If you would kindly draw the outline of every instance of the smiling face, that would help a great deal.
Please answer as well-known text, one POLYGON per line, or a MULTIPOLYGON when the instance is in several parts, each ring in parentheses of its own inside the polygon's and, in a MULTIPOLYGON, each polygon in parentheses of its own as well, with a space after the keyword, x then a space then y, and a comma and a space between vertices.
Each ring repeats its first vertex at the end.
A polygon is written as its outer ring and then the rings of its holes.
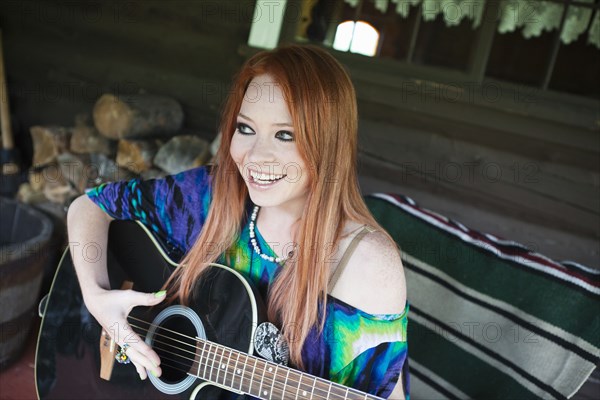
POLYGON ((249 195, 253 203, 262 207, 279 207, 295 214, 300 213, 308 196, 309 180, 308 172, 298 150, 291 116, 281 90, 269 75, 261 75, 254 78, 249 85, 238 115, 236 129, 231 140, 230 153, 248 187, 249 195))

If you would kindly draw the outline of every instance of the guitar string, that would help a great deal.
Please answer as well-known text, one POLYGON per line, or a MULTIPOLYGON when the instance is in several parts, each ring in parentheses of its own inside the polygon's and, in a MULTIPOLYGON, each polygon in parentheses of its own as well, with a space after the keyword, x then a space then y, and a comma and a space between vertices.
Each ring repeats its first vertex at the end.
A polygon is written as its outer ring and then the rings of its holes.
MULTIPOLYGON (((137 318, 132 316, 128 316, 128 318, 147 324, 151 327, 155 327, 183 337, 188 339, 197 340, 195 337, 189 336, 181 333, 152 323, 142 319, 137 318)), ((291 369, 291 371, 295 373, 300 374, 300 380, 292 380, 292 382, 301 382, 303 376, 307 376, 307 374, 297 370, 291 369)), ((194 350, 199 350, 199 347, 179 340, 171 339, 188 346, 194 348, 194 350)), ((329 382, 321 378, 308 375, 312 378, 317 382, 324 383, 329 382)), ((343 390, 346 388, 348 388, 353 392, 358 395, 365 393, 353 388, 345 386, 343 390)), ((135 326, 143 331, 148 332, 151 328, 146 328, 135 326)), ((231 351, 228 347, 221 345, 217 343, 214 343, 215 345, 231 351)), ((253 356, 242 352, 242 354, 247 357, 255 357, 253 356)), ((208 343, 213 343, 207 340, 203 340, 208 343)), ((165 335, 161 335, 169 338, 171 338, 165 335)), ((190 350, 186 352, 192 353, 190 350)), ((195 356, 195 351, 193 353, 195 356)))
MULTIPOLYGON (((302 372, 289 368, 290 372, 299 375, 300 380, 291 379, 287 379, 287 381, 300 384, 298 386, 302 385, 302 379, 304 376, 308 376, 314 380, 313 388, 323 392, 327 392, 329 397, 324 398, 331 398, 331 395, 342 396, 345 400, 350 392, 356 395, 363 396, 371 396, 372 399, 377 399, 379 398, 372 395, 361 391, 357 389, 341 385, 334 388, 336 389, 345 390, 347 394, 343 395, 335 393, 331 393, 332 385, 328 390, 316 386, 317 383, 328 385, 327 384, 331 382, 321 378, 312 376, 302 372)), ((231 349, 225 346, 204 339, 200 339, 209 344, 209 349, 207 357, 207 361, 208 361, 208 355, 211 355, 225 357, 229 359, 234 352, 238 353, 243 356, 248 360, 256 357, 240 351, 239 350, 231 349), (230 356, 225 356, 225 350, 229 350, 230 356), (221 354, 218 352, 219 346, 222 350, 221 354), (215 350, 211 349, 214 344, 215 350)), ((190 339, 197 340, 195 337, 188 336, 176 331, 160 326, 155 325, 144 320, 129 316, 128 318, 134 319, 149 325, 154 326, 158 329, 164 330, 190 339)), ((191 347, 196 350, 200 350, 200 348, 188 343, 173 339, 166 335, 156 333, 156 335, 162 336, 176 341, 191 347)), ((209 376, 212 376, 212 372, 215 368, 220 371, 219 367, 214 367, 215 362, 213 360, 213 366, 209 366, 207 362, 202 365, 211 369, 209 376)), ((193 352, 179 348, 171 344, 159 341, 156 341, 175 348, 195 355, 195 352, 193 352)), ((243 379, 250 378, 248 379, 253 382, 252 373, 246 374, 244 373, 243 379)), ((139 326, 133 325, 142 331, 148 332, 150 330, 139 326)), ((187 358, 187 360, 190 360, 195 363, 201 364, 201 362, 187 358)), ((275 379, 270 376, 266 377, 273 383, 275 379)), ((170 352, 164 349, 161 349, 169 353, 177 355, 176 353, 170 352)), ((304 385, 311 387, 308 383, 305 383, 304 385)), ((202 354, 204 354, 204 349, 202 349, 202 354)), ((235 371, 235 366, 231 368, 235 371)), ((236 374, 231 372, 232 376, 236 374)), ((226 375, 229 372, 225 372, 226 375)), ((265 362, 269 362, 265 360, 265 362)), ((228 371, 227 367, 226 371, 228 371)))
MULTIPOLYGON (((209 355, 219 356, 229 358, 224 355, 225 350, 229 350, 233 355, 233 352, 238 352, 248 358, 252 358, 253 356, 239 351, 230 349, 225 346, 207 341, 204 342, 211 344, 208 351, 209 355), (217 352, 220 346, 224 350, 220 353, 217 352), (216 345, 213 352, 212 344, 216 345)), ((331 393, 330 390, 333 386, 326 390, 316 386, 317 383, 325 384, 329 381, 322 380, 321 378, 310 376, 316 383, 311 387, 322 392, 326 392, 330 395, 323 397, 319 395, 320 398, 331 399, 331 395, 340 396, 340 398, 346 399, 347 395, 340 395, 336 393, 331 393)), ((145 323, 158 329, 164 330, 196 341, 196 338, 180 333, 164 327, 155 325, 144 320, 129 316, 129 318, 145 323)), ((302 377, 307 375, 306 374, 296 370, 290 369, 290 372, 301 375, 299 380, 292 379, 288 379, 288 381, 302 385, 302 377)), ((196 350, 200 350, 200 348, 188 343, 183 342, 172 338, 166 335, 157 332, 155 335, 165 337, 193 348, 196 350)), ((187 358, 163 348, 155 347, 165 352, 180 357, 201 365, 201 362, 194 360, 196 359, 187 358)), ((357 395, 370 395, 353 388, 347 387, 341 388, 336 386, 336 389, 349 390, 347 391, 357 395)), ((156 340, 158 342, 195 355, 197 353, 180 348, 168 343, 156 340)), ((211 377, 215 369, 221 371, 220 367, 214 367, 214 360, 213 362, 213 366, 209 366, 207 362, 203 366, 210 368, 210 372, 209 376, 211 377)), ((248 377, 251 382, 253 381, 252 377, 254 374, 250 373, 246 374, 244 370, 243 379, 248 377)), ((140 326, 131 324, 131 326, 135 327, 144 332, 151 330, 140 326)), ((273 382, 277 380, 270 376, 266 376, 270 381, 272 387, 274 388, 273 382)), ((171 360, 182 364, 184 363, 171 359, 171 360)), ((252 384, 248 385, 250 391, 252 384)), ((229 372, 234 376, 236 375, 232 372, 229 372)), ((230 369, 226 367, 226 372, 230 369)), ((303 385, 311 386, 307 383, 303 385)), ((204 350, 202 349, 202 354, 204 354, 204 350)), ((235 371, 235 367, 231 369, 235 371)), ((263 379, 265 377, 263 373, 263 379)), ((202 379, 206 379, 204 376, 202 379)), ((313 397, 315 394, 313 391, 313 397)))
MULTIPOLYGON (((221 383, 225 384, 225 380, 228 373, 232 375, 231 381, 233 382, 233 378, 236 376, 240 377, 240 383, 243 384, 243 379, 249 379, 250 382, 248 390, 252 390, 252 384, 256 382, 251 378, 256 375, 254 375, 248 371, 248 373, 244 371, 243 375, 235 374, 235 367, 231 367, 231 371, 228 363, 227 368, 223 369, 218 367, 219 366, 214 366, 215 362, 213 360, 212 366, 207 363, 202 363, 193 359, 185 357, 173 352, 171 352, 162 347, 155 346, 154 348, 161 350, 167 353, 198 364, 204 365, 206 369, 210 369, 210 371, 206 370, 202 377, 199 376, 200 370, 195 376, 202 379, 208 380, 210 379, 205 377, 207 372, 211 378, 213 373, 216 369, 219 373, 224 371, 223 382, 221 383)), ((333 393, 327 390, 318 387, 313 385, 315 390, 322 392, 326 392, 325 397, 317 393, 315 394, 313 391, 313 398, 315 395, 319 398, 326 399, 333 399, 332 395, 333 396, 337 396, 337 398, 347 399, 346 395, 341 395, 337 393, 333 393)), ((265 377, 268 379, 268 382, 263 382, 263 386, 266 383, 267 386, 273 387, 273 392, 278 389, 273 385, 278 382, 273 376, 263 376, 263 381, 265 377)), ((219 346, 223 348, 223 352, 220 353, 216 351, 209 351, 209 353, 212 353, 216 356, 223 356, 227 357, 224 352, 227 348, 223 346, 219 345, 215 343, 215 346, 219 346)), ((191 353, 190 351, 181 349, 173 345, 159 340, 154 341, 187 352, 191 353)), ((167 359, 176 363, 184 365, 187 363, 163 356, 163 358, 167 359)), ((188 372, 181 369, 165 363, 165 365, 182 372, 188 372)), ((301 380, 288 379, 289 382, 296 382, 300 384, 298 386, 302 385, 301 380)), ((136 325, 131 325, 143 331, 145 329, 141 327, 136 325)), ((300 371, 290 370, 298 374, 303 375, 300 371)), ((156 335, 165 337, 169 338, 168 336, 157 333, 156 335)), ((345 386, 343 389, 337 386, 336 390, 337 389, 345 390, 345 386)), ((307 382, 303 385, 310 387, 310 386, 307 382)), ((362 393, 358 392, 357 394, 362 396, 362 393)), ((161 327, 158 327, 158 329, 164 329, 161 327)), ((169 330, 166 327, 165 330, 169 330)), ((241 354, 247 354, 239 352, 241 354)), ((219 349, 217 347, 215 350, 219 349)), ((215 376, 215 381, 217 381, 215 376)), ((280 389, 282 392, 284 391, 280 389)), ((318 381, 314 382, 317 383, 318 381)), ((229 386, 233 387, 232 385, 229 386)))

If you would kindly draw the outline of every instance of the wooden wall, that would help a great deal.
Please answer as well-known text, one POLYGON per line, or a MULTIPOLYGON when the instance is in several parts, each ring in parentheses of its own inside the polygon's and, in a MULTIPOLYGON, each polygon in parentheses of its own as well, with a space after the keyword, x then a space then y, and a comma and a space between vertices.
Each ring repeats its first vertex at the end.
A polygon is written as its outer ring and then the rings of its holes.
MULTIPOLYGON (((353 77, 359 101, 362 172, 392 182, 401 187, 410 187, 439 194, 441 200, 449 198, 503 215, 588 238, 600 239, 600 131, 598 124, 599 103, 594 109, 558 102, 547 104, 541 97, 533 98, 532 104, 519 104, 509 95, 506 105, 488 104, 484 101, 461 102, 451 99, 440 99, 435 91, 422 93, 407 99, 402 89, 394 89, 389 82, 379 85, 373 81, 366 81, 363 74, 354 69, 353 77), (565 114, 573 113, 573 121, 568 121, 565 114), (536 114, 532 108, 545 109, 536 114)), ((595 260, 600 266, 600 248, 595 247, 595 260)))
POLYGON ((177 99, 183 106, 185 114, 184 127, 199 131, 199 135, 209 140, 214 139, 221 102, 227 92, 231 78, 243 62, 243 57, 238 54, 238 46, 247 40, 254 9, 254 0, 140 1, 114 1, 88 2, 45 0, 31 1, 10 1, 0 1, 0 25, 3 35, 9 97, 19 147, 27 148, 29 137, 28 127, 35 124, 54 124, 72 126, 77 113, 88 112, 101 94, 108 91, 123 94, 143 92, 167 95, 177 99))
MULTIPOLYGON (((354 65, 353 58, 335 54, 349 69, 355 83, 359 100, 361 151, 361 171, 404 187, 416 187, 439 195, 440 201, 447 197, 477 207, 486 207, 498 213, 590 238, 600 238, 600 139, 597 109, 544 98, 526 91, 527 101, 515 101, 515 95, 506 96, 507 104, 491 103, 475 99, 460 103, 452 95, 445 101, 429 89, 415 95, 413 90, 424 81, 401 76, 388 80, 395 66, 381 72, 371 67, 366 57, 354 65), (406 91, 406 81, 412 90, 406 91)), ((142 1, 87 2, 63 1, 9 1, 0 2, 0 26, 3 30, 6 66, 12 111, 17 123, 17 143, 26 148, 30 126, 36 124, 73 125, 75 114, 89 111, 99 95, 107 91, 125 94, 142 91, 172 96, 183 104, 186 126, 210 141, 215 136, 219 110, 232 76, 253 49, 244 48, 249 33, 254 7, 254 0, 142 1)))

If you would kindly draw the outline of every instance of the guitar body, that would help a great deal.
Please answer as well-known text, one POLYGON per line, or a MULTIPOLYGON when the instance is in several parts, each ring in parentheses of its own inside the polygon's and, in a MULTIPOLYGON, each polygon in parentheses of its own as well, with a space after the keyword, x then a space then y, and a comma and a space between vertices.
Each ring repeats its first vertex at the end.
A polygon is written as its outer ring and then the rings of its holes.
MULTIPOLYGON (((197 355, 184 349, 196 346, 195 338, 200 337, 252 355, 254 333, 257 325, 264 320, 265 306, 246 280, 231 268, 215 265, 211 266, 206 276, 198 283, 193 301, 188 308, 178 305, 148 307, 137 307, 131 312, 129 322, 145 341, 155 348, 161 359, 162 377, 141 381, 133 364, 111 363, 102 358, 102 348, 111 348, 110 337, 102 335, 102 329, 85 306, 68 248, 61 261, 45 305, 36 352, 35 377, 38 397, 42 399, 130 399, 135 398, 152 399, 169 398, 202 399, 235 399, 243 397, 194 376, 194 366, 197 362, 197 355), (109 380, 100 378, 101 370, 108 362, 109 380), (160 321, 157 331, 150 325, 153 321, 160 321)), ((143 226, 131 221, 112 221, 109 232, 108 269, 112 289, 120 289, 126 281, 134 283, 132 289, 143 292, 157 292, 177 266, 164 252, 163 248, 143 226)), ((96 257, 93 246, 71 246, 72 251, 87 251, 90 256, 96 257)), ((134 338, 131 333, 120 331, 126 342, 134 338)), ((117 327, 107 327, 112 335, 117 331, 117 327)))

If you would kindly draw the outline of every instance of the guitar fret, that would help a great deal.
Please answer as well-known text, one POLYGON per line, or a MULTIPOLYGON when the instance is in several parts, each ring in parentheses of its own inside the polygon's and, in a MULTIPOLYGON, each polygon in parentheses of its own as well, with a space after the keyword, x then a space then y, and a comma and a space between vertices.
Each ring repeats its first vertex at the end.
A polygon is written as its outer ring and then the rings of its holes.
MULTIPOLYGON (((206 379, 207 379, 208 367, 209 353, 209 349, 207 349, 206 350, 206 346, 207 342, 206 341, 204 347, 203 351, 205 359, 203 366, 204 367, 203 378, 206 379)), ((210 343, 207 344, 209 344, 209 348, 210 348, 210 343)))
MULTIPOLYGON (((215 357, 211 356, 212 366, 210 367, 210 371, 208 380, 212 382, 212 375, 214 367, 214 358, 215 357)), ((209 355, 210 355, 213 343, 211 343, 213 342, 209 343, 209 349, 208 351, 209 355)), ((207 365, 208 367, 208 362, 209 360, 207 358, 207 365)))
MULTIPOLYGON (((245 376, 246 369, 248 360, 248 356, 246 355, 244 355, 246 360, 245 360, 241 378, 240 379, 240 391, 242 391, 243 380, 245 376)), ((250 391, 250 384, 248 387, 248 390, 244 392, 249 393, 250 391)))
POLYGON ((278 372, 279 365, 276 365, 274 374, 272 375, 272 379, 271 392, 269 396, 269 400, 271 400, 274 390, 275 383, 277 375, 277 370, 278 372))
MULTIPOLYGON (((215 378, 215 382, 219 383, 223 383, 221 382, 219 382, 219 376, 222 369, 222 367, 224 364, 222 362, 223 358, 224 348, 221 348, 221 356, 219 361, 217 364, 217 374, 215 378)), ((218 355, 218 354, 220 347, 218 346, 216 347, 215 356, 215 360, 218 355)))
MULTIPOLYGON (((252 384, 254 383, 254 379, 256 367, 258 361, 255 357, 254 361, 255 361, 252 372, 250 379, 250 386, 249 393, 252 394, 252 384)), ((260 394, 260 391, 259 392, 260 394)))
POLYGON ((290 372, 290 369, 287 369, 287 372, 285 380, 283 386, 282 390, 282 394, 286 393, 287 389, 287 384, 290 372))
POLYGON ((223 384, 227 386, 226 382, 227 378, 227 375, 229 371, 230 364, 231 350, 225 347, 223 349, 223 358, 225 358, 225 362, 223 367, 222 365, 223 375, 223 381, 222 379, 223 384), (229 356, 226 356, 225 353, 227 351, 229 352, 229 356))
MULTIPOLYGON (((200 378, 200 369, 203 367, 202 360, 204 352, 204 348, 206 347, 206 343, 204 340, 203 345, 201 350, 200 350, 198 367, 196 376, 199 378, 200 378)), ((204 372, 206 371, 203 371, 203 376, 202 376, 204 379, 204 372)))
POLYGON ((340 394, 340 390, 344 390, 347 388, 344 386, 322 378, 316 377, 315 380, 315 386, 316 396, 319 398, 342 398, 346 398, 345 394, 340 394))
POLYGON ((223 373, 221 381, 222 384, 225 384, 226 377, 228 368, 229 366, 228 359, 226 355, 227 348, 223 347, 222 346, 222 351, 220 365, 220 369, 223 373))
POLYGON ((225 366, 223 369, 224 373, 223 378, 223 384, 226 385, 227 375, 230 369, 231 359, 232 352, 231 349, 225 348, 224 347, 223 356, 225 359, 225 366), (228 356, 225 355, 225 351, 226 351, 230 352, 228 356))
POLYGON ((295 400, 297 400, 300 392, 300 388, 302 379, 302 375, 300 372, 299 376, 300 375, 298 382, 297 393, 296 391, 296 396, 295 400))
POLYGON ((264 395, 266 394, 262 393, 262 388, 265 375, 266 371, 266 366, 263 366, 263 372, 261 376, 259 391, 258 390, 259 397, 260 395, 264 395))
MULTIPOLYGON (((235 376, 239 374, 238 371, 238 364, 240 356, 240 352, 238 350, 237 352, 237 356, 235 365, 233 369, 232 376, 231 385, 232 389, 235 385, 235 376)), ((241 381, 241 376, 240 379, 241 381)))
POLYGON ((213 369, 215 370, 216 374, 214 379, 215 380, 213 381, 218 383, 219 372, 220 374, 219 362, 217 361, 218 357, 219 344, 215 344, 215 346, 213 356, 213 369), (216 363, 216 368, 215 366, 216 363))
MULTIPOLYGON (((304 373, 300 372, 300 377, 297 395, 297 399, 299 394, 302 398, 309 398, 309 390, 311 390, 311 388, 310 384, 306 383, 306 384, 302 383, 302 381, 306 375, 304 373)), ((314 386, 313 385, 312 390, 314 390, 314 386)), ((312 398, 312 393, 311 396, 312 398)))
POLYGON ((311 393, 311 399, 314 398, 314 392, 317 381, 316 378, 315 378, 313 382, 311 393))

